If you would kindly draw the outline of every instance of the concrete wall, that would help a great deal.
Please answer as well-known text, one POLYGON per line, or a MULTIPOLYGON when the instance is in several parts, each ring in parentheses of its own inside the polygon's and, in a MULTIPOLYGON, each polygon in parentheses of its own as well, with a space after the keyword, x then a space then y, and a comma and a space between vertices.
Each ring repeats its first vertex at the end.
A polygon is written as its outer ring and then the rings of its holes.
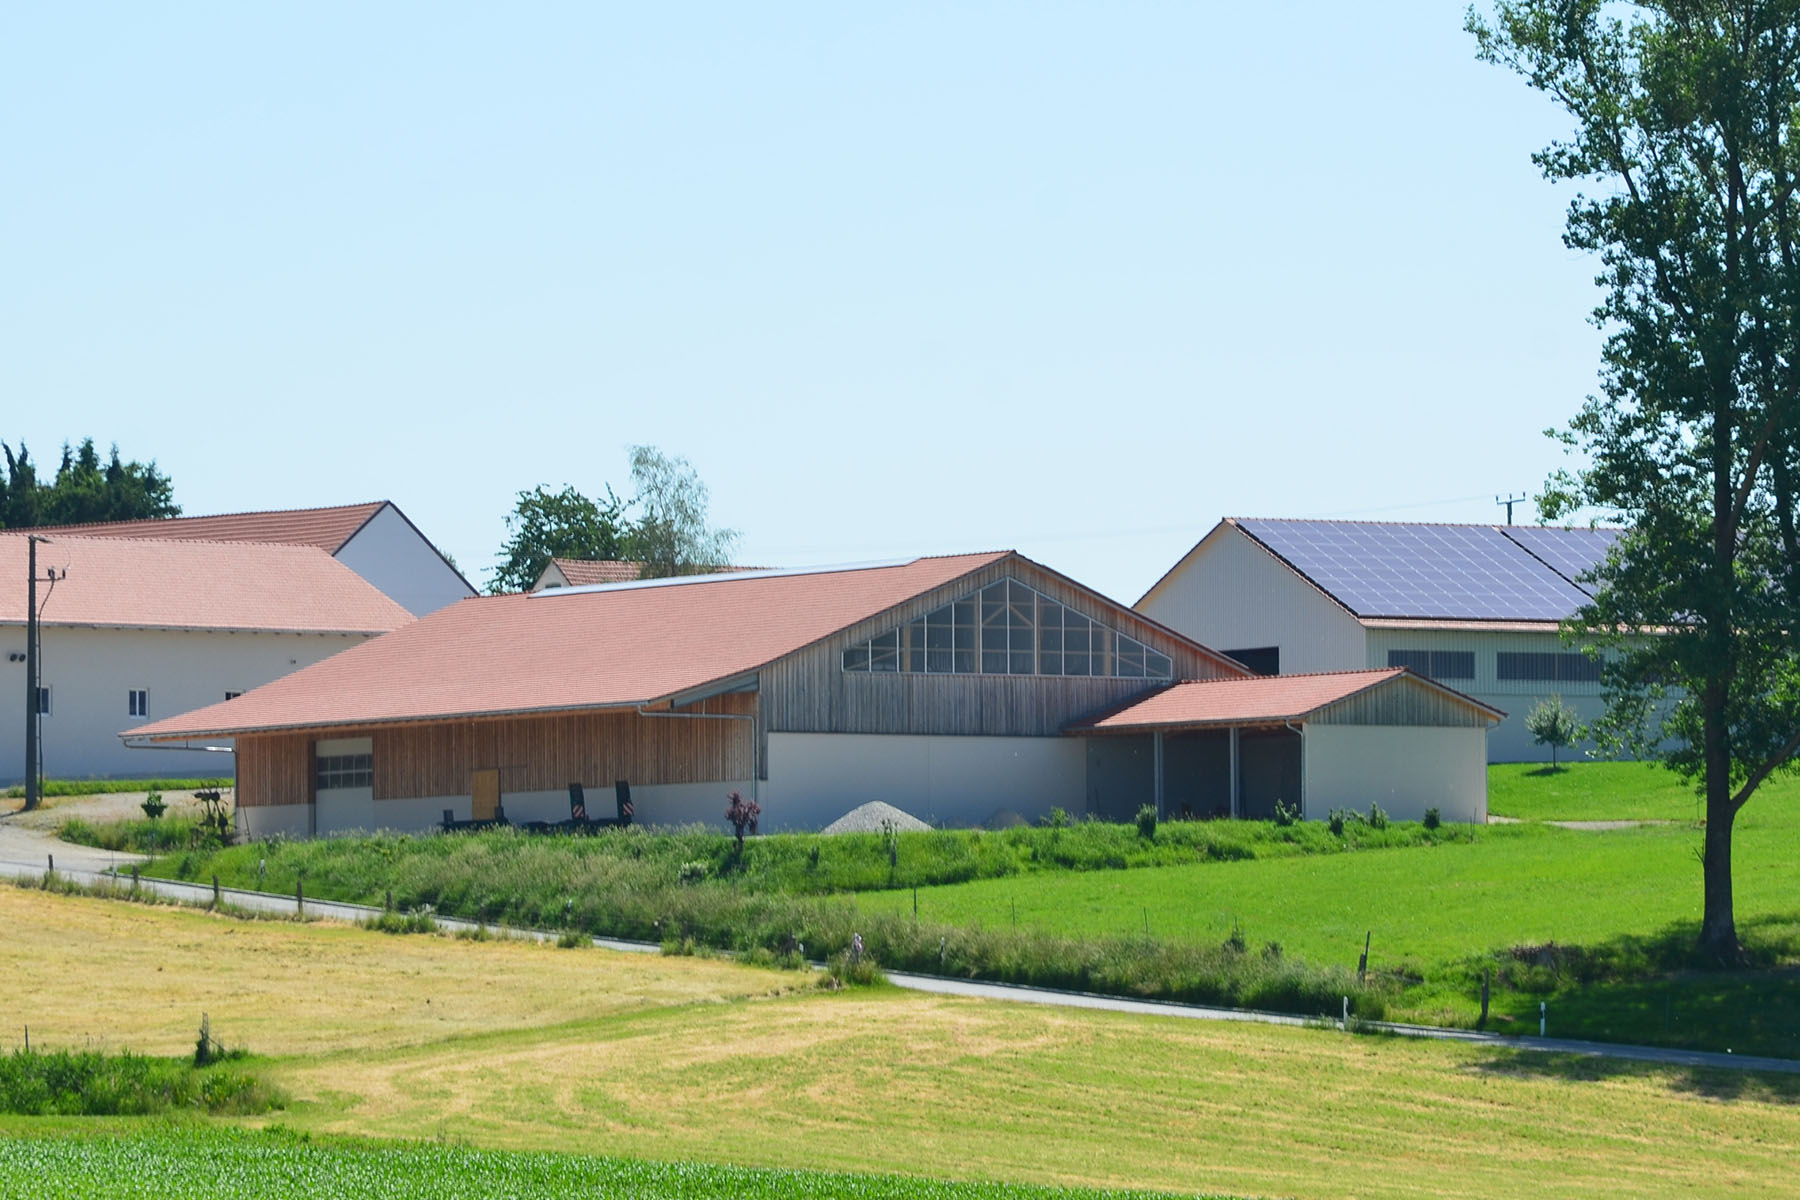
POLYGON ((421 616, 473 594, 472 589, 391 503, 383 507, 334 556, 415 616, 421 616))
MULTIPOLYGON (((936 825, 973 826, 985 822, 996 810, 1011 809, 1033 822, 1059 806, 1075 816, 1085 811, 1086 763, 1083 741, 1075 738, 979 737, 770 733, 768 740, 768 781, 760 788, 764 830, 820 828, 863 803, 882 800, 936 825)), ((716 785, 721 810, 724 785, 716 785)))
POLYGON ((1428 807, 1437 807, 1445 821, 1485 823, 1487 812, 1486 733, 1482 729, 1381 726, 1306 726, 1303 742, 1306 817, 1322 820, 1332 808, 1353 808, 1365 813, 1376 802, 1395 820, 1420 820, 1428 807))
POLYGON ((1361 668, 1367 656, 1364 629, 1356 619, 1238 530, 1227 525, 1212 533, 1135 606, 1138 611, 1216 650, 1279 646, 1281 674, 1361 668))
MULTIPOLYGON (((129 748, 120 741, 119 731, 223 700, 227 691, 244 692, 361 642, 363 636, 93 629, 48 626, 42 629, 40 678, 52 691, 52 713, 42 720, 43 764, 47 778, 230 776, 234 769, 232 755, 201 751, 129 748), (129 716, 128 690, 148 689, 148 717, 129 716)), ((25 632, 23 626, 0 627, 0 783, 14 784, 24 778, 25 663, 5 661, 7 652, 24 652, 25 632)))
MULTIPOLYGON (((440 827, 444 810, 451 810, 456 820, 469 820, 472 814, 469 794, 373 801, 369 789, 336 789, 318 794, 316 827, 311 805, 262 806, 239 809, 239 827, 250 837, 327 835, 382 830, 413 832, 440 827)), ((637 824, 669 826, 698 822, 715 825, 722 833, 726 792, 735 789, 751 795, 751 780, 632 787, 632 796, 637 824)), ((567 788, 541 791, 502 793, 501 803, 507 819, 515 825, 536 821, 557 822, 569 819, 571 812, 567 788)), ((588 814, 594 818, 611 818, 617 809, 611 786, 586 790, 588 814)), ((762 829, 772 829, 765 820, 762 829)))

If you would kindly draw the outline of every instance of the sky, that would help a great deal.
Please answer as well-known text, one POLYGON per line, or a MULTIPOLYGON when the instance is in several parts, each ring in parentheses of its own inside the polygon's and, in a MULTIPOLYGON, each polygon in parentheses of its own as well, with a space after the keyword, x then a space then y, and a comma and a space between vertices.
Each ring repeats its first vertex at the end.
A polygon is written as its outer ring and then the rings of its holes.
POLYGON ((1596 382, 1595 263, 1560 242, 1568 193, 1541 180, 1529 157, 1568 123, 1516 76, 1476 61, 1460 3, 601 4, 308 3, 7 6, 0 19, 0 439, 52 467, 63 442, 89 437, 161 466, 187 514, 392 500, 480 586, 489 578, 517 493, 538 485, 628 493, 627 446, 646 442, 692 462, 747 564, 793 566, 1009 547, 1130 603, 1224 515, 1502 522, 1495 496, 1535 491, 1570 459, 1543 432, 1570 419, 1596 382))

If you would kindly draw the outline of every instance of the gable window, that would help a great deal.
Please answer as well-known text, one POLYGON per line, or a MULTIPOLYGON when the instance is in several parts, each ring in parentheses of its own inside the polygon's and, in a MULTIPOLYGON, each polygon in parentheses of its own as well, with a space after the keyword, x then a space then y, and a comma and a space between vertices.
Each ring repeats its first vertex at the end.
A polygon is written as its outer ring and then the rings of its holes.
POLYGON ((128 715, 135 718, 148 717, 148 690, 143 688, 128 689, 128 715))
POLYGON ((228 701, 239 697, 242 693, 241 691, 227 690, 224 694, 224 699, 228 701))
POLYGON ((1474 651, 1427 650, 1399 649, 1388 651, 1388 667, 1406 667, 1416 673, 1435 680, 1473 680, 1475 676, 1474 651))
POLYGON ((1598 682, 1600 678, 1600 663, 1579 652, 1498 652, 1496 658, 1496 674, 1500 681, 1574 682, 1598 682))
POLYGON ((1086 676, 1168 679, 1173 675, 1171 658, 1008 577, 944 605, 900 627, 845 649, 841 667, 849 672, 896 673, 1086 676))

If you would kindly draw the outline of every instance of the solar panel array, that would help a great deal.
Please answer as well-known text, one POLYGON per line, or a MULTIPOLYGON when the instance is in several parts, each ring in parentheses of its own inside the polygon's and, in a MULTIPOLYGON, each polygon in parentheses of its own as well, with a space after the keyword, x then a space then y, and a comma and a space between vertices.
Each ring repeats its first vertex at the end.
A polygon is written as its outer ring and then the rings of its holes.
POLYGON ((1510 540, 1515 541, 1570 581, 1591 593, 1596 585, 1582 580, 1582 576, 1603 562, 1612 546, 1622 534, 1622 530, 1610 528, 1563 528, 1528 526, 1508 526, 1502 530, 1510 540))
POLYGON ((1569 580, 1593 564, 1582 556, 1606 547, 1588 531, 1533 530, 1550 537, 1535 538, 1531 550, 1497 526, 1298 520, 1238 519, 1236 524, 1361 617, 1440 619, 1558 621, 1570 616, 1589 596, 1569 580), (1553 536, 1564 531, 1585 536, 1556 544, 1553 536))

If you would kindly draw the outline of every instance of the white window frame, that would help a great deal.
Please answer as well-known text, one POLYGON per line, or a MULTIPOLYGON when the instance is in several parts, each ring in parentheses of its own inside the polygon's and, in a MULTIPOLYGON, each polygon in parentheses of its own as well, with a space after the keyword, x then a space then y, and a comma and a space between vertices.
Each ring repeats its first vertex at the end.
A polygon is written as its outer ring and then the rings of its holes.
POLYGON ((148 717, 148 705, 149 689, 145 687, 129 687, 128 692, 128 716, 132 719, 144 719, 148 717))

